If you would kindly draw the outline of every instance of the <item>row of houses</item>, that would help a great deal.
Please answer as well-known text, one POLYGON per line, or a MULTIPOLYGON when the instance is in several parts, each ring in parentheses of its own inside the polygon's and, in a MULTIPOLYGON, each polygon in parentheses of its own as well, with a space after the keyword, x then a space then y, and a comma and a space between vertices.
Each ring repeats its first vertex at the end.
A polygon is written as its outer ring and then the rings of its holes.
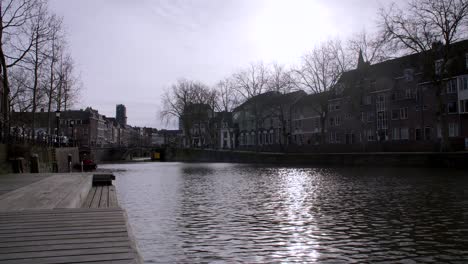
MULTIPOLYGON (((362 59, 362 54, 359 54, 357 68, 344 73, 334 87, 329 91, 318 94, 307 94, 303 91, 297 91, 285 94, 269 92, 258 95, 245 102, 230 113, 225 112, 215 113, 207 105, 195 107, 206 110, 206 115, 191 116, 192 126, 181 124, 183 143, 185 147, 208 147, 238 149, 258 149, 270 151, 283 151, 287 150, 302 151, 430 151, 439 150, 444 131, 448 131, 448 138, 453 150, 468 149, 468 41, 462 41, 452 45, 449 59, 445 68, 441 66, 442 61, 437 56, 419 53, 371 65, 362 59)), ((181 122, 187 118, 181 117, 181 122)))
POLYGON ((117 105, 116 117, 107 117, 91 107, 79 110, 70 110, 58 112, 46 112, 42 111, 34 114, 30 112, 13 112, 11 116, 12 127, 11 134, 14 138, 24 139, 30 137, 33 123, 34 127, 35 140, 53 143, 58 141, 62 144, 79 146, 80 147, 123 147, 146 146, 178 145, 180 131, 176 130, 158 130, 154 128, 129 126, 126 122, 126 115, 125 106, 121 105, 117 105))

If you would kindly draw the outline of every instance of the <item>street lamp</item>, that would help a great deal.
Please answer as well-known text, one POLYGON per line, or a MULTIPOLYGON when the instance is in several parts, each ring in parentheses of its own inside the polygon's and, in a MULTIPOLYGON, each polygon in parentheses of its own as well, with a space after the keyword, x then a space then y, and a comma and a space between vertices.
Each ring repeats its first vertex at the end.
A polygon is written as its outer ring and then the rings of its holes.
POLYGON ((57 141, 57 145, 60 146, 59 136, 60 122, 60 114, 61 114, 59 110, 58 110, 54 113, 56 113, 56 127, 57 129, 56 133, 57 141))

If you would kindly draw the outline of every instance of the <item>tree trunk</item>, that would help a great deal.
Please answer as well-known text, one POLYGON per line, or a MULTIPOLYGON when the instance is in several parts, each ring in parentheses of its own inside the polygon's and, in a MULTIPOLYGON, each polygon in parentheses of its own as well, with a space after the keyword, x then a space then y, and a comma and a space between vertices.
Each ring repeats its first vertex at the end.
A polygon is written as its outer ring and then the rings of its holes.
MULTIPOLYGON (((9 103, 9 94, 10 92, 8 80, 8 74, 5 56, 3 51, 3 47, 0 43, 0 60, 3 78, 2 82, 3 86, 2 105, 1 110, 3 119, 1 124, 2 128, 2 141, 6 144, 9 140, 9 114, 10 110, 9 103)), ((2 31, 0 28, 0 41, 4 41, 2 39, 2 31)))
POLYGON ((38 29, 36 29, 36 36, 35 51, 34 72, 33 96, 32 101, 32 123, 31 128, 32 138, 33 142, 35 138, 35 119, 37 95, 38 78, 38 74, 39 62, 38 63, 39 56, 39 52, 38 47, 39 49, 38 36, 38 29))

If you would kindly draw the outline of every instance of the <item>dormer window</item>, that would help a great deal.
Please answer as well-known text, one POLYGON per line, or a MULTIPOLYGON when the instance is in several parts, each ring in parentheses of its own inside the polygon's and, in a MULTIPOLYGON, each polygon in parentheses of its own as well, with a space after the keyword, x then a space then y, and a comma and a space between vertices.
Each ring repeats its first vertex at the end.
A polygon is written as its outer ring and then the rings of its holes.
POLYGON ((337 96, 338 95, 342 95, 344 90, 344 85, 343 83, 339 83, 336 88, 335 91, 337 96))
POLYGON ((442 71, 442 68, 443 60, 441 59, 437 60, 435 62, 435 73, 436 75, 440 75, 442 71))
POLYGON ((404 71, 404 77, 406 81, 413 81, 413 78, 414 70, 410 68, 406 69, 404 71))

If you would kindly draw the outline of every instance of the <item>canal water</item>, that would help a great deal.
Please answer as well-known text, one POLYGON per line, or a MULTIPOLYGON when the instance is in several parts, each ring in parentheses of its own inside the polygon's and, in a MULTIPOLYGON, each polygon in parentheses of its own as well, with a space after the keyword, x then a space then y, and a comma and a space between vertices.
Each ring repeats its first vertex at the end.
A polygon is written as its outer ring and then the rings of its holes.
POLYGON ((100 167, 115 171, 119 202, 127 211, 134 234, 146 263, 257 263, 280 262, 361 263, 365 262, 408 263, 468 263, 468 172, 443 169, 389 169, 341 168, 335 169, 267 166, 232 164, 154 163, 107 164, 100 167))

